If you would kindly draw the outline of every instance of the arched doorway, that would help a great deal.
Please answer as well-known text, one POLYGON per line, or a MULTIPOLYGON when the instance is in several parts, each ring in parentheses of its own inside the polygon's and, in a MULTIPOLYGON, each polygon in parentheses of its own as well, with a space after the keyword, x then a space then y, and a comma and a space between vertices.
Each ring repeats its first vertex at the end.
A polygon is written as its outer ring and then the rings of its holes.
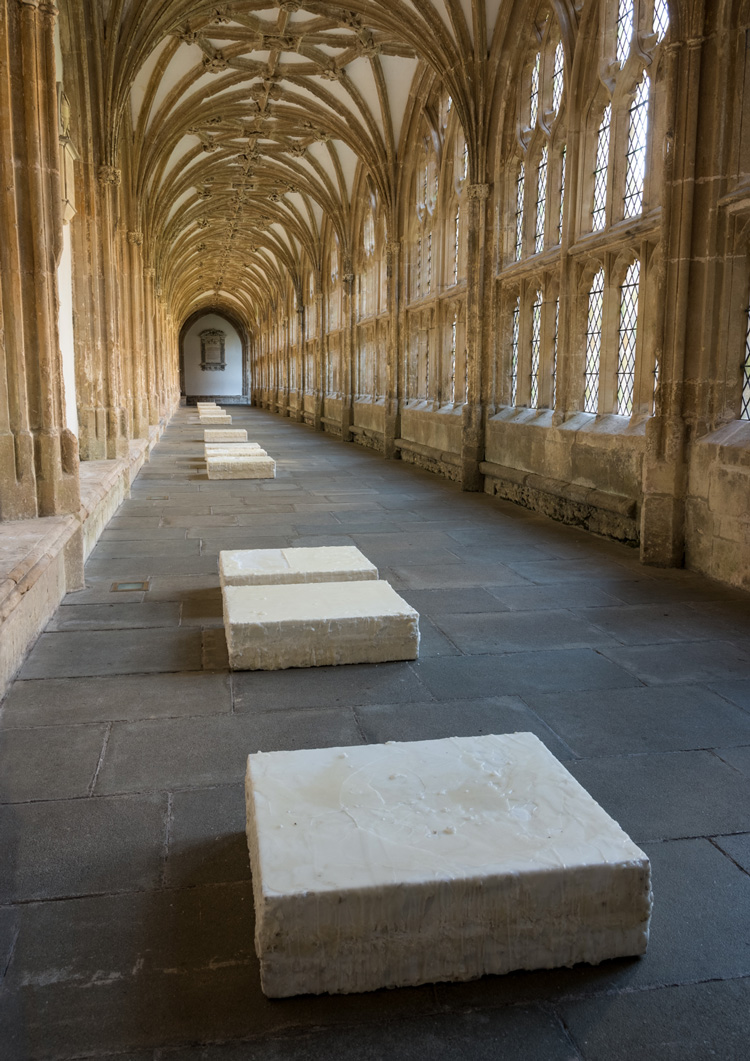
POLYGON ((251 394, 249 347, 247 332, 241 321, 233 314, 223 308, 208 307, 196 311, 187 318, 180 331, 180 390, 189 405, 202 400, 219 400, 223 404, 250 404, 251 394))

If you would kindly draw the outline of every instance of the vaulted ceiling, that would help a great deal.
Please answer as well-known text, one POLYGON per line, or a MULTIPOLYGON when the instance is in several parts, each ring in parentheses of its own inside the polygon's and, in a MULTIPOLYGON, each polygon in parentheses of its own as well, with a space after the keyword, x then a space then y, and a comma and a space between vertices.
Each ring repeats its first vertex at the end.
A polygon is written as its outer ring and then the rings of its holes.
POLYGON ((222 4, 180 0, 100 0, 96 15, 105 45, 102 72, 104 126, 102 136, 113 159, 125 138, 132 146, 129 177, 148 256, 157 269, 179 316, 208 301, 234 303, 246 319, 251 306, 266 303, 286 273, 298 285, 305 260, 321 265, 321 228, 328 217, 345 253, 360 162, 384 204, 392 206, 403 127, 420 62, 439 76, 466 126, 476 106, 476 56, 485 57, 502 0, 355 0, 344 5, 317 0, 245 0, 222 4))

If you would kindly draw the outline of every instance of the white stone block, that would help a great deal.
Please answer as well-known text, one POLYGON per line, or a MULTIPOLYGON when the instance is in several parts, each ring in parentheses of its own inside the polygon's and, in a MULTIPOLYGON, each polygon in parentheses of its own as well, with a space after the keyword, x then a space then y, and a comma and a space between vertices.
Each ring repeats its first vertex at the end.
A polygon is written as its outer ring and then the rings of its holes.
POLYGON ((222 455, 208 456, 206 462, 209 479, 254 479, 275 478, 276 470, 275 461, 268 457, 258 458, 249 455, 243 456, 222 455))
POLYGON ((229 586, 312 583, 345 581, 378 580, 378 569, 354 546, 332 546, 328 547, 301 547, 278 549, 244 550, 229 550, 219 552, 219 573, 222 587, 229 586))
POLYGON ((265 450, 261 448, 258 443, 206 443, 204 446, 204 457, 221 455, 236 456, 250 456, 261 457, 268 456, 265 450))
POLYGON ((228 425, 232 423, 232 419, 231 415, 222 413, 201 413, 199 417, 201 425, 228 425))
POLYGON ((513 734, 250 755, 246 779, 247 826, 256 913, 255 942, 264 993, 273 998, 308 993, 343 993, 448 980, 464 980, 521 969, 549 968, 642 954, 646 950, 652 901, 649 860, 533 734, 513 734))
POLYGON ((287 668, 417 659, 419 643, 418 614, 383 580, 255 586, 228 586, 223 589, 224 620, 231 669, 274 670, 287 668))
POLYGON ((206 429, 204 432, 204 443, 232 443, 247 442, 247 433, 246 429, 206 429))

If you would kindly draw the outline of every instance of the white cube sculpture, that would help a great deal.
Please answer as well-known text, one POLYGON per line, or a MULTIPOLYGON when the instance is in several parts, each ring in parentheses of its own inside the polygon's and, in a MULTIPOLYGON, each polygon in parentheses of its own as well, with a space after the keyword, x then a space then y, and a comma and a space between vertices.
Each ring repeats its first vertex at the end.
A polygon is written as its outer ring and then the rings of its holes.
POLYGON ((274 670, 290 668, 417 659, 419 643, 418 613, 400 597, 385 580, 355 581, 253 586, 227 586, 223 588, 224 622, 231 669, 274 670))
POLYGON ((203 441, 206 443, 236 443, 247 442, 247 433, 246 429, 205 429, 203 441))
POLYGON ((200 423, 203 425, 228 425, 232 423, 232 419, 231 415, 222 413, 212 413, 201 413, 199 416, 200 423))
POLYGON ((275 478, 276 470, 275 461, 267 456, 255 457, 251 455, 237 456, 219 454, 206 457, 206 463, 209 479, 260 479, 275 478))
POLYGON ((532 733, 512 734, 250 755, 246 778, 247 827, 256 914, 255 948, 260 961, 262 989, 267 996, 353 992, 442 981, 460 981, 522 969, 551 968, 645 953, 652 902, 649 859, 532 733))
POLYGON ((343 581, 377 580, 378 570, 356 546, 331 546, 327 547, 299 547, 279 549, 229 550, 219 552, 219 573, 222 587, 234 586, 343 581))

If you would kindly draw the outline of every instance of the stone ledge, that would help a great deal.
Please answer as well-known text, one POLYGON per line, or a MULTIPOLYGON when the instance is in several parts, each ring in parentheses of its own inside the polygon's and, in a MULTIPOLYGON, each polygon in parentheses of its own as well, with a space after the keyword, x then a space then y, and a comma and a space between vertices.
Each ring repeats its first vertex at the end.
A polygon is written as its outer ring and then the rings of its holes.
POLYGON ((401 438, 395 440, 395 448, 401 451, 414 454, 440 464, 448 465, 452 467, 459 468, 461 464, 461 459, 460 454, 449 451, 443 451, 426 445, 401 438))
POLYGON ((69 515, 10 522, 0 524, 0 695, 4 694, 31 645, 48 623, 66 592, 80 587, 83 579, 82 530, 79 520, 69 515))
POLYGON ((604 491, 489 462, 483 460, 478 467, 485 478, 485 492, 511 501, 540 512, 564 523, 581 526, 595 533, 637 545, 639 538, 639 501, 628 496, 604 491))

